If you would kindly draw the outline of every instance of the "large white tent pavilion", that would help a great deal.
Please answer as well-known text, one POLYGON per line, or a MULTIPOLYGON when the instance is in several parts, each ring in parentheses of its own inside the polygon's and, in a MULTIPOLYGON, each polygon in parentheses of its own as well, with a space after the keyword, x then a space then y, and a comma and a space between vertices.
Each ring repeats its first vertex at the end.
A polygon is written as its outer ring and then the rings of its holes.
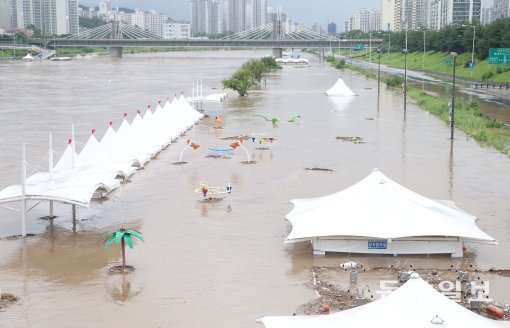
POLYGON ((493 320, 479 315, 465 308, 436 290, 421 278, 417 273, 413 273, 407 282, 387 296, 373 302, 347 310, 328 315, 316 316, 270 316, 259 318, 266 328, 327 328, 350 327, 373 327, 384 328, 407 327, 419 327, 478 328, 497 328, 510 327, 510 322, 493 320))
POLYGON ((130 124, 127 120, 127 114, 124 114, 124 119, 116 133, 111 123, 100 143, 94 134, 94 130, 80 153, 76 154, 76 142, 74 138, 74 127, 67 147, 55 165, 53 161, 54 153, 50 133, 50 140, 48 168, 48 172, 39 172, 27 177, 26 172, 27 165, 23 145, 22 172, 21 184, 9 186, 0 191, 0 206, 14 210, 8 203, 21 202, 22 236, 26 236, 26 213, 29 209, 27 201, 35 203, 32 207, 36 206, 42 201, 50 201, 50 217, 53 217, 53 201, 69 204, 73 206, 73 217, 75 212, 75 206, 88 207, 91 201, 95 196, 99 197, 108 193, 120 186, 121 181, 129 178, 139 168, 149 161, 183 133, 188 130, 200 120, 204 115, 195 110, 181 94, 180 99, 174 98, 172 102, 168 101, 162 107, 159 102, 155 110, 151 112, 150 105, 142 118, 140 110, 130 124))
POLYGON ((497 244, 496 240, 479 229, 475 222, 477 218, 455 207, 453 202, 440 202, 429 199, 410 190, 391 180, 376 168, 369 176, 354 185, 336 193, 322 197, 307 199, 295 199, 290 201, 295 207, 285 216, 292 224, 292 230, 285 242, 311 241, 315 254, 324 254, 330 252, 384 254, 450 254, 454 257, 463 257, 464 242, 474 242, 492 244, 497 244))

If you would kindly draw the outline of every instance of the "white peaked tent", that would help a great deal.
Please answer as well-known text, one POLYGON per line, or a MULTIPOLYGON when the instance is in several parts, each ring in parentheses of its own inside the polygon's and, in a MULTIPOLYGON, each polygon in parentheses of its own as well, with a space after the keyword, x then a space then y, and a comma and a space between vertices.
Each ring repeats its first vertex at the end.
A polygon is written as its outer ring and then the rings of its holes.
POLYGON ((495 328, 510 327, 510 321, 497 321, 483 317, 465 308, 437 291, 420 277, 417 273, 413 273, 407 282, 389 295, 371 303, 333 314, 318 316, 273 316, 263 317, 259 320, 268 328, 327 328, 350 327, 373 327, 384 328, 407 327, 424 327, 473 328, 495 328))
POLYGON ((325 92, 329 96, 356 96, 356 95, 345 83, 341 77, 339 77, 335 85, 325 92))
POLYGON ((475 224, 476 218, 452 205, 448 206, 420 195, 396 183, 376 169, 369 176, 348 188, 333 194, 319 198, 290 200, 294 205, 293 210, 285 216, 292 224, 292 230, 285 242, 311 241, 316 255, 328 252, 338 252, 384 254, 451 254, 456 257, 463 256, 464 242, 473 242, 497 244, 496 240, 479 229, 475 224))

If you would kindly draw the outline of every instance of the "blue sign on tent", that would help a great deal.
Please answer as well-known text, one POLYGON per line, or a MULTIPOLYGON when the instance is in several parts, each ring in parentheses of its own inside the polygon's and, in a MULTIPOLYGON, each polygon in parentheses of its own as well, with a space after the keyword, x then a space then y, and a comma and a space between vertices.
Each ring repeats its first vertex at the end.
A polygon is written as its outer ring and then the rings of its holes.
POLYGON ((387 249, 387 241, 385 240, 369 240, 368 243, 368 249, 387 249))

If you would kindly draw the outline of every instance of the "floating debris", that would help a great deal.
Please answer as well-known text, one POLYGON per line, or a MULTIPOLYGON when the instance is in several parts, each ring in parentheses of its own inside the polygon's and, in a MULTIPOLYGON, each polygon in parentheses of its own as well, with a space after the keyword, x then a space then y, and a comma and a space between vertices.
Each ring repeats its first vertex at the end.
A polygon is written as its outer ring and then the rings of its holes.
POLYGON ((364 143, 363 139, 361 137, 353 136, 337 136, 336 139, 339 140, 347 141, 352 142, 356 144, 360 144, 364 143))
POLYGON ((207 197, 209 198, 202 199, 197 201, 197 202, 202 203, 217 203, 222 201, 226 199, 225 198, 217 197, 207 197))
POLYGON ((366 120, 374 120, 374 118, 368 117, 366 118, 364 119, 366 120))
POLYGON ((19 297, 9 293, 2 293, 0 299, 0 309, 4 308, 11 304, 13 304, 19 301, 19 297))
POLYGON ((179 165, 188 164, 188 162, 182 161, 180 162, 174 162, 171 164, 175 165, 179 165))
POLYGON ((309 168, 305 168, 305 170, 316 171, 320 171, 333 172, 333 170, 328 168, 320 168, 316 167, 313 167, 309 168))
POLYGON ((267 147, 257 147, 254 149, 259 150, 269 150, 269 148, 267 147))
POLYGON ((132 273, 136 270, 135 269, 134 267, 130 265, 126 265, 124 271, 121 264, 120 266, 115 266, 111 268, 110 267, 109 274, 121 274, 132 273))
POLYGON ((206 158, 223 159, 231 159, 231 156, 223 155, 218 155, 213 154, 205 156, 206 158))
POLYGON ((232 136, 221 138, 221 140, 240 140, 238 139, 248 140, 249 138, 248 136, 243 134, 244 135, 232 136))

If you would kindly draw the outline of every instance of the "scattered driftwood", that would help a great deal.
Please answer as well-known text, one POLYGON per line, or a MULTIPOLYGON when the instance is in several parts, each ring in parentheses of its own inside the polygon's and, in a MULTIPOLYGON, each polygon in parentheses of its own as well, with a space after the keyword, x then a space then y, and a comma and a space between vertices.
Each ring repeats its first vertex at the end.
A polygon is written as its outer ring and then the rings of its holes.
POLYGON ((320 171, 333 172, 333 170, 332 169, 324 168, 312 167, 310 168, 305 168, 305 170, 316 171, 320 171))
POLYGON ((213 129, 223 129, 223 127, 218 126, 214 126, 216 127, 213 127, 213 129))
POLYGON ((257 147, 254 149, 259 150, 269 150, 269 148, 267 147, 257 147))
POLYGON ((237 136, 232 136, 221 138, 221 140, 238 140, 240 139, 247 140, 250 138, 246 135, 239 135, 237 136))
POLYGON ((202 203, 216 203, 220 202, 224 200, 224 198, 218 197, 209 197, 202 199, 197 201, 197 202, 202 203))
POLYGON ((257 162, 252 160, 250 161, 243 161, 239 163, 246 164, 256 164, 257 162))
POLYGON ((0 299, 0 309, 4 308, 11 304, 13 304, 19 301, 19 297, 9 293, 2 293, 0 299))
POLYGON ((485 272, 492 273, 494 273, 500 276, 506 277, 510 277, 510 269, 498 269, 492 268, 485 272))
POLYGON ((368 117, 366 118, 364 119, 366 120, 374 120, 374 118, 368 117))
POLYGON ((183 161, 181 162, 174 162, 171 164, 175 165, 179 165, 188 164, 188 162, 183 161))
MULTIPOLYGON (((8 236, 1 238, 0 239, 1 240, 16 240, 22 237, 21 235, 11 235, 13 236, 8 236)), ((27 233, 27 237, 33 237, 37 235, 32 233, 27 233)))
POLYGON ((223 155, 218 155, 213 154, 205 156, 206 158, 223 159, 231 159, 231 156, 223 155))
POLYGON ((353 143, 358 144, 364 143, 363 139, 361 137, 353 136, 337 136, 336 138, 337 140, 348 141, 353 143))

